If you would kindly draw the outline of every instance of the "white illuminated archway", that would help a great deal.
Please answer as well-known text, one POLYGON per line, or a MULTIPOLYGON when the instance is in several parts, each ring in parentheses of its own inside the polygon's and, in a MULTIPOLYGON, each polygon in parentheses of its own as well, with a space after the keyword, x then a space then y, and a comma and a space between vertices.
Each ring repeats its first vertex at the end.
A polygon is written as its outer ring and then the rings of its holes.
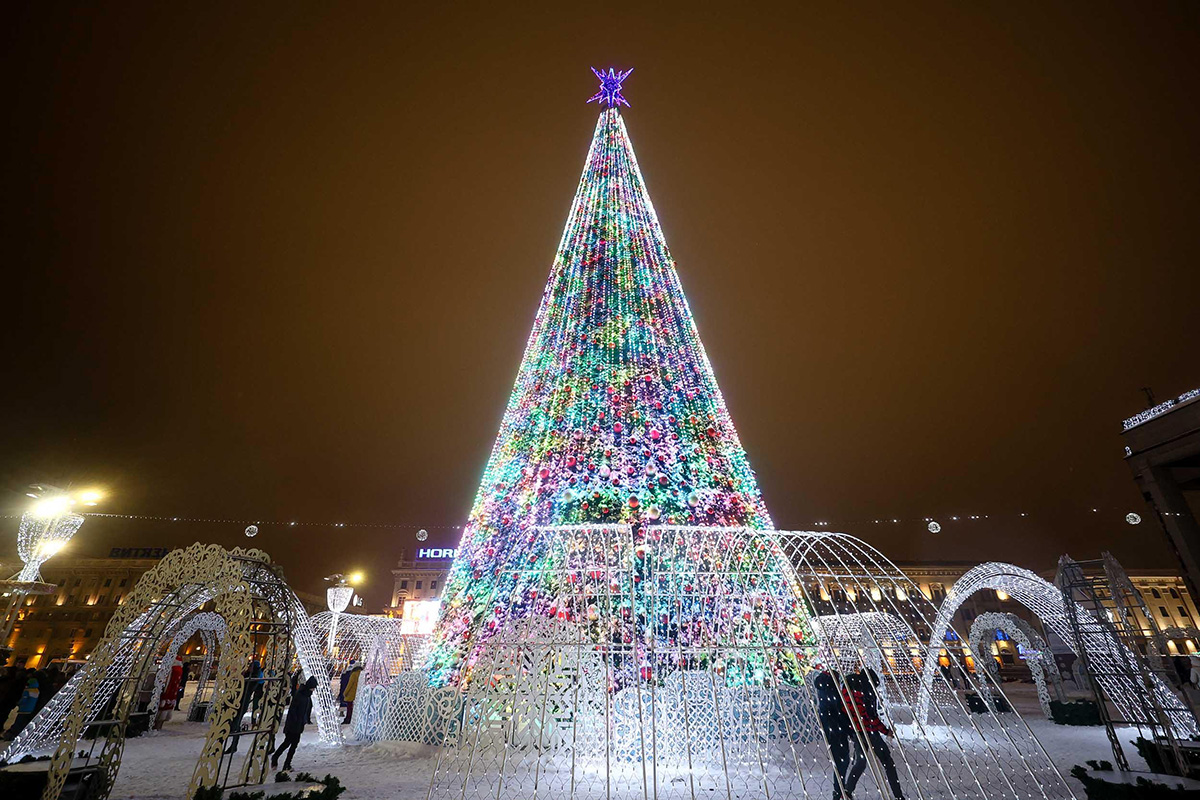
POLYGON ((976 618, 970 630, 969 645, 977 666, 987 669, 994 674, 998 674, 998 667, 990 650, 996 631, 1003 631, 1015 645, 1025 648, 1028 654, 1027 662, 1034 680, 1040 705, 1047 718, 1051 718, 1050 696, 1047 684, 1047 674, 1056 687, 1060 686, 1061 680, 1052 655, 1044 639, 1024 620, 1010 613, 996 612, 985 612, 976 618))
MULTIPOLYGON (((930 640, 930 653, 924 661, 919 707, 923 716, 929 709, 936 665, 937 648, 944 639, 953 618, 966 600, 979 591, 987 590, 1003 592, 1035 613, 1047 627, 1078 655, 1082 645, 1096 674, 1094 678, 1127 720, 1146 718, 1143 695, 1144 687, 1126 677, 1123 668, 1130 655, 1119 650, 1123 645, 1106 636, 1102 625, 1090 624, 1083 629, 1083 642, 1077 642, 1072 630, 1061 590, 1032 571, 1006 563, 989 562, 969 570, 950 589, 939 609, 930 640)), ((1198 731, 1195 720, 1169 688, 1155 675, 1151 675, 1158 704, 1166 711, 1177 736, 1188 739, 1198 731)), ((1081 619, 1093 619, 1088 610, 1077 604, 1074 611, 1081 619)))

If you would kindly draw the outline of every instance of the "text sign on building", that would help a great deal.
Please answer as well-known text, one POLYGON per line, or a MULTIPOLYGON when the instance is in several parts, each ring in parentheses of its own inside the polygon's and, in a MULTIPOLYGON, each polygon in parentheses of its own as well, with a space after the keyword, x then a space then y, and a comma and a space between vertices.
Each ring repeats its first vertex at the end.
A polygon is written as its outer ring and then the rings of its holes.
POLYGON ((419 560, 448 560, 456 557, 456 548, 419 548, 415 557, 419 560))
POLYGON ((110 549, 109 558, 151 558, 160 559, 164 557, 175 548, 167 547, 144 548, 130 547, 115 547, 110 549))

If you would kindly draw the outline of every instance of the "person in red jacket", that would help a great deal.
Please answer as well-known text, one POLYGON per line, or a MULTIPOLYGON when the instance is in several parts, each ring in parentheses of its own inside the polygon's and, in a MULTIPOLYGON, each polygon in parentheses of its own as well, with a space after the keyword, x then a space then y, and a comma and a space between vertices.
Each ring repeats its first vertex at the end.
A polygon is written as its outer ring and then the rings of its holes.
POLYGON ((165 722, 169 721, 176 706, 176 699, 180 692, 183 668, 182 658, 177 655, 173 664, 167 684, 160 697, 154 728, 159 730, 165 722))
POLYGON ((884 736, 894 736, 893 731, 879 718, 875 686, 878 678, 872 670, 861 670, 846 676, 842 692, 846 710, 852 725, 859 734, 855 739, 855 760, 846 777, 845 794, 852 794, 860 777, 866 766, 866 759, 860 743, 865 740, 883 768, 894 800, 905 800, 895 764, 884 736))

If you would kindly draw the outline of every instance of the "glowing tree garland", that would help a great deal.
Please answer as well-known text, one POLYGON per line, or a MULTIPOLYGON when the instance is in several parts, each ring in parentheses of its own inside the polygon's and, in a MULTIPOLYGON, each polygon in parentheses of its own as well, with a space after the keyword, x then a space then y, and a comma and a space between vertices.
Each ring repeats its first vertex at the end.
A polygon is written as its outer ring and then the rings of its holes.
MULTIPOLYGON (((511 395, 443 596, 443 617, 435 634, 429 667, 435 686, 455 682, 469 671, 474 646, 498 625, 493 598, 509 590, 495 583, 520 550, 528 550, 533 526, 616 523, 773 527, 702 345, 617 105, 623 103, 619 84, 629 73, 603 72, 597 100, 610 106, 599 117, 581 178, 511 395)), ((516 615, 538 613, 549 598, 542 596, 510 610, 516 615)), ((524 552, 520 557, 537 561, 546 553, 524 552)))

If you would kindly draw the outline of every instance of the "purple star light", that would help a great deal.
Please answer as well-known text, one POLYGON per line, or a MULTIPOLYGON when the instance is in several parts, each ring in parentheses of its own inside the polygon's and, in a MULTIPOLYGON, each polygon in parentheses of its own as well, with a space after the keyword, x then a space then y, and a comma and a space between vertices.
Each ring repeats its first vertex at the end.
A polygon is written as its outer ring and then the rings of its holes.
POLYGON ((631 106, 621 94, 621 83, 633 72, 632 68, 620 73, 611 68, 606 71, 596 70, 593 66, 592 71, 600 81, 600 90, 586 102, 598 101, 611 107, 620 104, 631 106))

